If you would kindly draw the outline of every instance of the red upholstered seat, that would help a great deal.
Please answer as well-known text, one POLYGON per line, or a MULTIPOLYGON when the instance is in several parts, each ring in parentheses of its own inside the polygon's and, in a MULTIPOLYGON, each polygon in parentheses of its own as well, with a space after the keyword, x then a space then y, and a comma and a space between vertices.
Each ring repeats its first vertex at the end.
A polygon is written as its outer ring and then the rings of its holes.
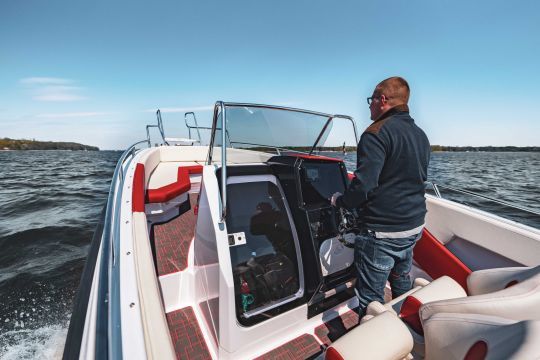
POLYGON ((194 165, 190 166, 182 166, 178 168, 177 182, 175 182, 156 189, 148 189, 146 196, 146 203, 160 203, 169 201, 182 194, 188 192, 191 188, 190 174, 201 174, 203 167, 200 165, 194 165))

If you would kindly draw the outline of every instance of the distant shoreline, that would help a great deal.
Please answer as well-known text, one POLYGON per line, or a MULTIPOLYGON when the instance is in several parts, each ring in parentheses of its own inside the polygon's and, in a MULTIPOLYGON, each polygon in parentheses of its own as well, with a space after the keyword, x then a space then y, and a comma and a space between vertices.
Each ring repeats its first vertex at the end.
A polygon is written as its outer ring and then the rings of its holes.
MULTIPOLYGON (((0 151, 35 150, 53 150, 88 151, 101 151, 98 147, 72 142, 62 142, 42 141, 4 138, 0 140, 0 151)), ((514 146, 453 146, 431 145, 431 152, 540 152, 540 146, 526 146, 522 147, 514 146)), ((350 153, 356 151, 356 147, 350 146, 335 146, 333 147, 317 147, 315 151, 324 152, 343 152, 350 153)), ((302 147, 282 147, 288 150, 307 152, 311 151, 312 147, 300 146, 302 147)), ((249 147, 245 149, 256 150, 265 150, 270 147, 249 147)), ((106 150, 109 151, 123 151, 121 150, 106 150)))
POLYGON ((484 146, 480 147, 466 146, 450 146, 432 145, 431 148, 432 152, 540 152, 540 146, 527 146, 523 147, 509 146, 484 146))
POLYGON ((7 138, 2 138, 4 139, 0 139, 0 151, 27 150, 65 150, 78 151, 76 150, 85 151, 99 151, 98 147, 72 142, 63 142, 41 141, 21 139, 19 140, 7 138))
MULTIPOLYGON (((527 146, 523 147, 511 146, 483 146, 479 147, 469 146, 453 146, 431 145, 431 152, 540 152, 540 146, 527 146)), ((345 149, 339 145, 338 147, 317 147, 316 151, 328 151, 343 152, 344 149, 347 153, 356 151, 356 147, 346 146, 345 149)), ((312 147, 287 147, 287 149, 299 151, 309 152, 312 147)))

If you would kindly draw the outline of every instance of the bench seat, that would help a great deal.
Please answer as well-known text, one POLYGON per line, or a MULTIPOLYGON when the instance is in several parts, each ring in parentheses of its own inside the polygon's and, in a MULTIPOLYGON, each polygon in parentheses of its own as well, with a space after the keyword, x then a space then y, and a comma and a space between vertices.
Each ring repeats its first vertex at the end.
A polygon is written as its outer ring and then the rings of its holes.
POLYGON ((146 203, 161 203, 169 201, 177 197, 182 194, 187 193, 191 188, 190 175, 197 174, 201 174, 203 169, 202 165, 189 165, 187 166, 179 166, 177 170, 177 176, 176 181, 160 187, 152 189, 148 189, 146 193, 146 203))

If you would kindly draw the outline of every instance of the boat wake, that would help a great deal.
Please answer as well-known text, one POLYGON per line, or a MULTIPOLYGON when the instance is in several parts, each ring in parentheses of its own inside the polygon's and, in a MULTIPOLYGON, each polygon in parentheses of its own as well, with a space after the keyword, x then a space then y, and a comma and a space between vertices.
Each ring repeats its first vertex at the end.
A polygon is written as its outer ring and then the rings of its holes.
POLYGON ((37 359, 61 359, 65 339, 68 327, 68 321, 63 324, 51 325, 42 327, 37 329, 26 329, 22 328, 18 330, 14 330, 0 334, 0 359, 4 360, 37 359))

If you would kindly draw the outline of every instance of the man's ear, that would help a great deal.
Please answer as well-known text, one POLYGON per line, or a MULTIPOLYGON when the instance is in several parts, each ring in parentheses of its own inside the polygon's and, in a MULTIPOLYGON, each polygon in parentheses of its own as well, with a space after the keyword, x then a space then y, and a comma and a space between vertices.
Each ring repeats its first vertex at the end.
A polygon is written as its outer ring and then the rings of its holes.
POLYGON ((381 95, 380 99, 382 107, 383 106, 384 106, 388 104, 388 99, 385 95, 381 95))

